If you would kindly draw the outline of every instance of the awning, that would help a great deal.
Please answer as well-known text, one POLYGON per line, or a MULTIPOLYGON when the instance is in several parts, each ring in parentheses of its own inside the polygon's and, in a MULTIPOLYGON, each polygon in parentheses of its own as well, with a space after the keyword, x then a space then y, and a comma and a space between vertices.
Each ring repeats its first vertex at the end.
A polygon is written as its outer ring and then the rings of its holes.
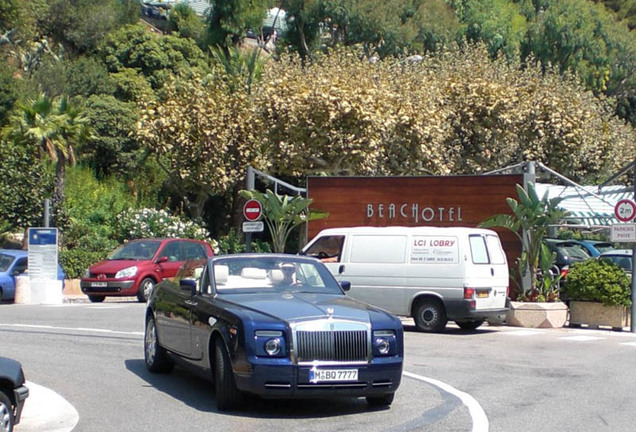
POLYGON ((622 199, 634 199, 634 189, 630 186, 607 186, 600 188, 596 186, 565 186, 540 183, 536 183, 536 192, 541 199, 547 192, 549 198, 560 197, 564 200, 560 201, 559 207, 570 212, 570 216, 564 220, 564 225, 597 228, 609 226, 620 222, 614 217, 614 208, 617 202, 622 199))

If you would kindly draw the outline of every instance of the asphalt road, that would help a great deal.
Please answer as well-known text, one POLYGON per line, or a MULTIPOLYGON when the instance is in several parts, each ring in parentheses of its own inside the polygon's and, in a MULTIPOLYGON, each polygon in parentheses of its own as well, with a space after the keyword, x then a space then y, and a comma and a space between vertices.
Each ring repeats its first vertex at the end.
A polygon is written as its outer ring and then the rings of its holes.
POLYGON ((552 329, 532 330, 507 327, 483 327, 474 332, 462 332, 451 324, 443 334, 421 334, 405 321, 406 339, 405 376, 391 409, 370 410, 363 399, 281 401, 250 398, 244 411, 220 414, 214 407, 214 394, 208 383, 180 368, 167 376, 147 373, 143 360, 143 304, 119 301, 99 304, 29 305, 0 304, 0 354, 22 361, 33 395, 28 399, 23 423, 16 427, 16 432, 119 431, 171 430, 266 431, 484 431, 632 431, 636 429, 633 412, 636 401, 636 335, 631 333, 582 329, 552 329))

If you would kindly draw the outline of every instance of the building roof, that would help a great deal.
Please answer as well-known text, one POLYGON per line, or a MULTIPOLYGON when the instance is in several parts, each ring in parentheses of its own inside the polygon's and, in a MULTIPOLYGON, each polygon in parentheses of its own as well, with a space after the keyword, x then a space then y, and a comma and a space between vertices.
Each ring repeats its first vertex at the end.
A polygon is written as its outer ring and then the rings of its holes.
POLYGON ((622 199, 634 199, 634 188, 630 186, 605 186, 601 188, 597 186, 565 186, 540 183, 536 183, 536 190, 539 197, 543 197, 547 193, 549 198, 563 197, 563 199, 558 206, 572 214, 566 220, 567 225, 590 227, 605 227, 619 223, 614 214, 614 209, 617 202, 622 199))

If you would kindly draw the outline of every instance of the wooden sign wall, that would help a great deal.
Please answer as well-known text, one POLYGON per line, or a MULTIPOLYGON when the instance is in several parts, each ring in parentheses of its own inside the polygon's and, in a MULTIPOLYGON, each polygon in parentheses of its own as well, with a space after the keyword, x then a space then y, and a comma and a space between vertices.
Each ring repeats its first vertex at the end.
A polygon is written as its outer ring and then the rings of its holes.
MULTIPOLYGON (((507 197, 517 198, 516 185, 523 184, 523 175, 494 175, 488 176, 372 177, 308 177, 308 198, 314 199, 310 207, 330 213, 329 218, 308 222, 308 239, 313 238, 321 229, 340 227, 367 226, 408 226, 475 227, 486 218, 499 213, 510 213, 510 209, 506 201, 507 197)), ((520 243, 514 234, 504 229, 496 229, 501 239, 510 265, 514 264, 521 251, 520 243)))

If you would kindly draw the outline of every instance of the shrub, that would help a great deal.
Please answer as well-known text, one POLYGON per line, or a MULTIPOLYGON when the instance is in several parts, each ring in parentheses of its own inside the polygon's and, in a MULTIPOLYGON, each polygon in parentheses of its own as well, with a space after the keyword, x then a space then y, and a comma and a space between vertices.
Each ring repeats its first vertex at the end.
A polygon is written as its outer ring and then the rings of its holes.
POLYGON ((72 279, 81 278, 88 267, 93 264, 103 260, 110 251, 91 251, 81 248, 67 249, 65 248, 60 251, 60 264, 64 270, 67 279, 72 279))
POLYGON ((627 306, 631 305, 630 295, 631 293, 630 280, 626 272, 614 264, 603 260, 591 259, 574 264, 569 271, 564 289, 563 289, 570 300, 591 301, 601 302, 605 305, 618 305, 627 306))
POLYGON ((133 209, 125 211, 117 216, 117 234, 120 240, 123 241, 132 239, 164 237, 173 238, 178 237, 195 239, 207 241, 210 243, 215 253, 218 252, 218 243, 214 240, 210 239, 207 230, 196 223, 171 214, 164 210, 159 210, 146 208, 146 209, 137 210, 133 209))
MULTIPOLYGON (((223 254, 245 253, 247 249, 242 233, 232 228, 227 235, 219 238, 218 245, 218 251, 214 253, 223 254)), ((269 243, 259 240, 253 240, 251 244, 251 251, 255 253, 260 252, 271 252, 271 247, 269 243)))

